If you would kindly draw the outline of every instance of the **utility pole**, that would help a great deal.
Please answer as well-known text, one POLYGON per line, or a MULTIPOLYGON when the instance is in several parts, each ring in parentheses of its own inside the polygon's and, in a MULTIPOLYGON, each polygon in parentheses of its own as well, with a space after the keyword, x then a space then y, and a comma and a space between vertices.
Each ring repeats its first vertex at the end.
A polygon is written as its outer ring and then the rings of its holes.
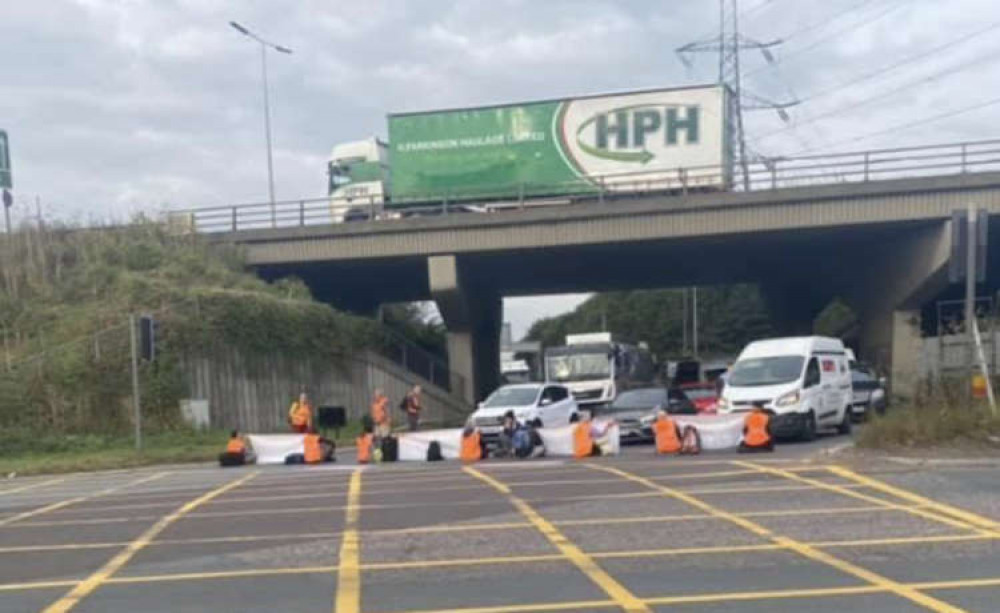
POLYGON ((142 446, 142 421, 138 364, 137 320, 134 314, 129 316, 129 328, 130 334, 132 389, 134 418, 135 440, 136 450, 141 452, 142 446))
POLYGON ((749 163, 751 157, 747 150, 743 119, 743 110, 774 109, 783 121, 790 119, 785 109, 798 104, 798 100, 780 103, 761 97, 743 89, 741 81, 740 52, 745 49, 758 49, 768 63, 774 63, 774 58, 769 49, 784 42, 779 39, 766 42, 760 42, 740 35, 738 0, 719 0, 719 31, 718 35, 705 40, 688 43, 675 50, 681 62, 688 68, 692 67, 691 53, 717 52, 719 61, 718 84, 725 88, 729 95, 726 121, 730 136, 729 150, 730 163, 740 168, 742 187, 746 192, 750 189, 749 163))
POLYGON ((688 351, 688 288, 684 287, 682 291, 682 355, 687 355, 688 351))
POLYGON ((693 356, 697 359, 699 355, 698 313, 698 288, 693 286, 692 291, 692 334, 693 356))

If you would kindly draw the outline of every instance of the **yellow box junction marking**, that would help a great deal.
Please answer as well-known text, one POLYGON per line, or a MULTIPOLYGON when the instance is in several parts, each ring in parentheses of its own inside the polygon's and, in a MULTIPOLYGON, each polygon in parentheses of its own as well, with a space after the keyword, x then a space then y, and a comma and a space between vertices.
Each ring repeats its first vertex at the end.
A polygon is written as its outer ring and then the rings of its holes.
MULTIPOLYGON (((748 462, 735 462, 739 465, 755 469, 762 473, 776 475, 787 479, 846 496, 886 507, 894 506, 909 514, 960 529, 976 531, 983 535, 998 536, 997 532, 982 529, 963 520, 959 520, 949 516, 944 516, 927 510, 926 506, 934 502, 929 499, 913 495, 914 500, 919 506, 901 506, 877 497, 854 491, 846 486, 837 485, 802 476, 779 469, 748 462)), ((857 475, 856 483, 869 487, 868 483, 862 483, 858 480, 868 478, 857 475)), ((879 484, 875 480, 867 479, 874 484, 879 484)), ((885 486, 891 489, 897 489, 890 486, 885 486)))
POLYGON ((977 527, 993 531, 1000 529, 1000 522, 917 494, 912 492, 854 472, 846 468, 838 466, 831 466, 826 469, 834 474, 856 482, 867 487, 878 490, 923 507, 955 518, 977 527))
POLYGON ((599 587, 619 606, 625 611, 639 613, 652 611, 641 600, 599 566, 594 560, 568 539, 553 525, 539 514, 527 503, 512 493, 509 487, 496 479, 470 467, 464 467, 465 472, 490 485, 499 492, 505 494, 522 515, 530 522, 572 563, 578 568, 594 583, 599 587))
POLYGON ((963 610, 905 585, 829 554, 805 543, 774 533, 765 527, 750 520, 725 511, 692 496, 624 471, 606 466, 587 464, 590 468, 618 475, 626 479, 643 484, 670 497, 683 501, 704 511, 742 527, 754 534, 758 535, 802 556, 827 565, 877 586, 931 610, 939 612, 959 613, 963 610))
POLYGON ((124 484, 105 489, 88 495, 79 496, 54 503, 28 511, 0 520, 0 527, 6 526, 27 518, 33 517, 64 508, 68 506, 94 498, 106 495, 127 488, 159 479, 170 473, 166 472, 161 472, 124 484))
POLYGON ((113 575, 160 533, 170 525, 192 510, 220 495, 254 478, 259 473, 253 472, 207 493, 183 505, 170 514, 162 518, 133 541, 98 570, 78 583, 66 594, 44 610, 44 613, 63 613, 72 609, 84 598, 90 594, 113 575))
POLYGON ((339 557, 339 567, 337 575, 337 583, 334 613, 359 613, 361 602, 360 551, 359 523, 362 478, 362 471, 358 469, 352 473, 348 490, 345 524, 339 557))

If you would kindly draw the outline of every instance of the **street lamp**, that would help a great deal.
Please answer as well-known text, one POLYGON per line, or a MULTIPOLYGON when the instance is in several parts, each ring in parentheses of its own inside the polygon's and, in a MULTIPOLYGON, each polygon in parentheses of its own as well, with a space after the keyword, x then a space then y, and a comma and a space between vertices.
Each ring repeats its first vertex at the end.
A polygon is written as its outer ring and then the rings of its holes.
POLYGON ((231 27, 251 39, 260 44, 262 68, 262 80, 264 99, 264 109, 267 156, 269 199, 271 207, 272 221, 272 226, 276 226, 276 207, 274 185, 271 132, 269 110, 269 97, 266 52, 268 47, 280 53, 291 54, 291 49, 267 41, 252 32, 235 21, 229 21, 231 27))

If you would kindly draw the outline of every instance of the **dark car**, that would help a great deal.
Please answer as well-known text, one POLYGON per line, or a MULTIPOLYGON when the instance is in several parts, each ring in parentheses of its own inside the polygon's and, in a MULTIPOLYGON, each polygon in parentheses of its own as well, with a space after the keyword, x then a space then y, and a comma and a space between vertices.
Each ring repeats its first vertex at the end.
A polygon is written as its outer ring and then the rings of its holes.
POLYGON ((620 441, 625 442, 651 442, 653 438, 652 430, 648 423, 644 424, 642 418, 650 416, 656 407, 660 406, 672 414, 697 414, 697 408, 681 390, 661 387, 633 389, 621 392, 611 404, 594 410, 594 415, 614 417, 619 425, 620 441))
POLYGON ((878 377, 874 370, 862 363, 853 363, 851 367, 852 385, 852 417, 856 420, 864 420, 873 412, 880 415, 885 412, 887 404, 887 397, 884 379, 878 377))

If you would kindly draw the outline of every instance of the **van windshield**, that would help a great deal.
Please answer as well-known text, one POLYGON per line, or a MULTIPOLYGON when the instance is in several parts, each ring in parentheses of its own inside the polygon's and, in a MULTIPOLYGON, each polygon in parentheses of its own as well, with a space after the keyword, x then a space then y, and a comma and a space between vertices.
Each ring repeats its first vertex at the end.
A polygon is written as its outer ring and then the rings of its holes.
POLYGON ((734 365, 727 381, 727 386, 735 386, 744 387, 773 385, 787 383, 797 380, 801 374, 805 358, 801 356, 778 356, 774 357, 752 358, 739 361, 734 365))

